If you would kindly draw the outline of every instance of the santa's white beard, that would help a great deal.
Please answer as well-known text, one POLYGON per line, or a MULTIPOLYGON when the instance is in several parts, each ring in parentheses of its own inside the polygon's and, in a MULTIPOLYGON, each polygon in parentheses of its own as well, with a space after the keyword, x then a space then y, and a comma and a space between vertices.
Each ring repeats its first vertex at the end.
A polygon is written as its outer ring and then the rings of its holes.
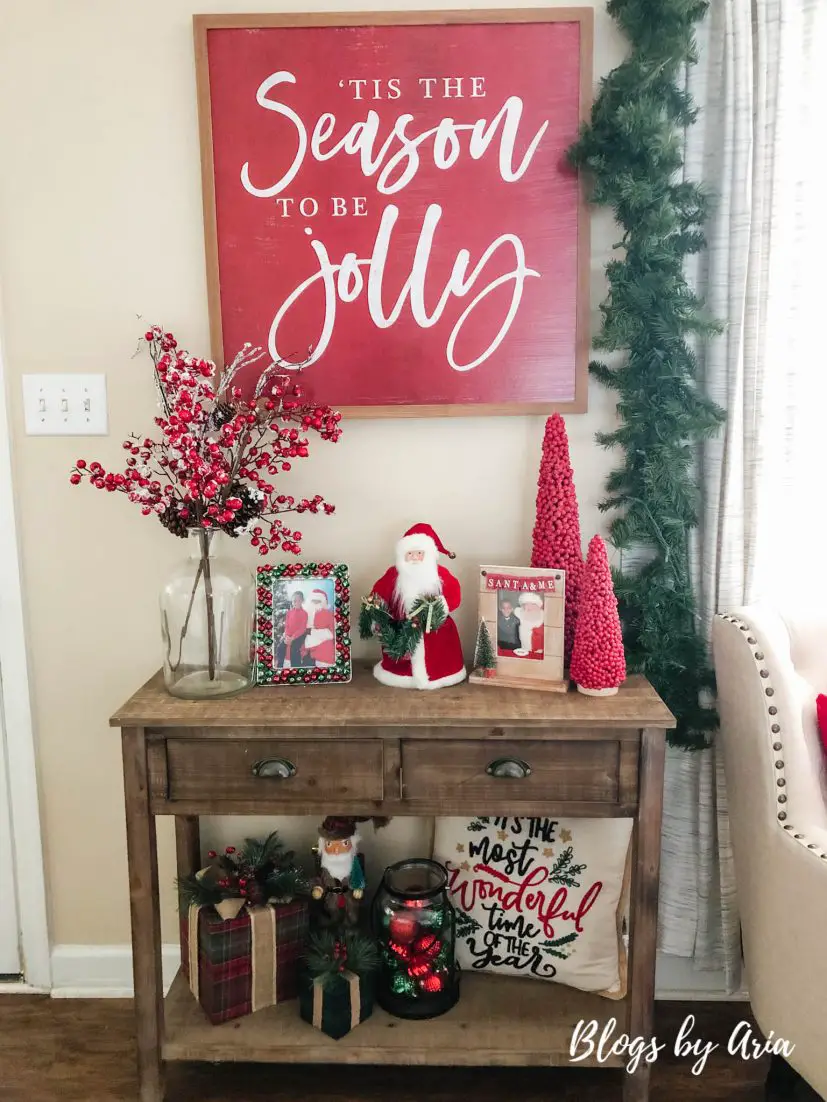
POLYGON ((442 584, 439 576, 437 558, 427 556, 420 562, 407 562, 402 558, 397 560, 396 567, 398 575, 394 594, 408 612, 415 606, 417 599, 423 596, 441 594, 442 584))
POLYGON ((321 867, 337 880, 344 880, 350 876, 353 862, 356 858, 357 849, 353 848, 349 851, 338 855, 325 853, 323 841, 320 839, 320 861, 321 867))
POLYGON ((522 608, 519 617, 520 622, 519 633, 521 648, 528 651, 532 650, 532 632, 535 627, 540 627, 543 623, 543 613, 542 609, 535 610, 527 608, 522 608))

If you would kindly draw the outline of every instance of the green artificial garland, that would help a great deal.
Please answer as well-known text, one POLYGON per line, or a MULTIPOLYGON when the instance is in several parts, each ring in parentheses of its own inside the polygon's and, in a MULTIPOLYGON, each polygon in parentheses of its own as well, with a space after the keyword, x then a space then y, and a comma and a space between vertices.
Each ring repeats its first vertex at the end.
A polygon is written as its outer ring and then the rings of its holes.
POLYGON ((407 619, 399 620, 393 617, 386 602, 373 593, 362 600, 359 621, 360 638, 365 639, 378 638, 384 652, 395 662, 413 654, 424 633, 438 630, 446 622, 445 602, 441 596, 422 597, 407 619))
POLYGON ((590 118, 569 154, 571 162, 591 175, 591 202, 611 208, 622 232, 617 254, 606 266, 609 294, 601 306, 602 328, 593 345, 599 350, 623 355, 611 364, 591 362, 592 375, 617 393, 618 429, 597 435, 598 443, 623 451, 622 464, 609 475, 602 510, 617 511, 608 529, 615 548, 634 553, 633 564, 623 558, 615 581, 629 669, 646 674, 679 721, 670 742, 684 749, 704 749, 717 725, 717 715, 710 703, 715 684, 693 590, 689 558, 689 536, 698 523, 699 491, 695 465, 699 443, 717 433, 725 413, 697 390, 697 361, 690 343, 720 332, 683 275, 685 258, 704 249, 705 195, 697 184, 681 179, 683 130, 695 121, 697 110, 682 83, 686 65, 696 62, 694 25, 706 15, 707 0, 609 0, 607 9, 631 41, 631 55, 602 81, 590 118))

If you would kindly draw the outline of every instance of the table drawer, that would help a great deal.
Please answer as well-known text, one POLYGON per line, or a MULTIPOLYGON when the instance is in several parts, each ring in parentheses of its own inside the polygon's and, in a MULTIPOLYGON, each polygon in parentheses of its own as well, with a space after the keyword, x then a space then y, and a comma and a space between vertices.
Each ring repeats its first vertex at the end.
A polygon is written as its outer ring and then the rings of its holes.
POLYGON ((413 800, 444 801, 446 813, 450 813, 452 799, 467 809, 471 800, 479 799, 479 809, 485 809, 487 798, 498 801, 506 796, 522 803, 536 796, 538 808, 548 802, 619 804, 621 793, 620 744, 616 741, 558 741, 541 743, 536 741, 431 741, 405 740, 402 746, 402 798, 413 800))
POLYGON ((279 739, 195 740, 170 737, 164 741, 165 755, 161 755, 161 767, 166 769, 166 800, 173 801, 268 803, 277 802, 280 808, 302 803, 321 794, 335 806, 338 801, 381 801, 383 794, 383 753, 381 740, 309 740, 279 739))

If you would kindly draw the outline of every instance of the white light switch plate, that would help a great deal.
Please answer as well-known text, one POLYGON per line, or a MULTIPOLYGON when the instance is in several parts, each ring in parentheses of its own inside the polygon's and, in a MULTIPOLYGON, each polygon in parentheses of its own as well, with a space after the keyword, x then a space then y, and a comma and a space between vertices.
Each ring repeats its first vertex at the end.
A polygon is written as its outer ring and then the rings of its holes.
POLYGON ((57 374, 22 375, 26 432, 30 435, 107 435, 108 422, 105 375, 57 374))

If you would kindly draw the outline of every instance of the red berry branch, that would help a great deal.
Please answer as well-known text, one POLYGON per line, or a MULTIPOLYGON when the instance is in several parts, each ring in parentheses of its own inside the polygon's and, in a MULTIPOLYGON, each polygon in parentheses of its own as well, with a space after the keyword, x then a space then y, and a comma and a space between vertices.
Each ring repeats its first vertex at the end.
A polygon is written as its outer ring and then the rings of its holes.
POLYGON ((564 646, 565 662, 569 661, 573 645, 583 564, 578 508, 564 420, 560 414, 554 414, 546 422, 538 484, 531 567, 565 570, 565 639, 564 646))
POLYGON ((69 481, 76 485, 86 479, 97 489, 126 494, 145 516, 156 515, 169 531, 184 538, 190 529, 221 530, 233 537, 249 532, 251 544, 263 555, 278 548, 288 553, 299 554, 302 533, 288 527, 280 518, 286 513, 332 513, 335 508, 319 495, 298 500, 277 490, 274 478, 291 470, 292 460, 308 457, 310 431, 334 443, 339 440, 341 413, 305 400, 298 376, 302 365, 266 362, 262 350, 246 345, 213 386, 216 365, 180 349, 173 335, 154 325, 143 337, 152 358, 161 413, 154 419, 162 438, 158 440, 131 435, 122 445, 129 454, 122 472, 107 471, 100 463, 78 459, 69 481), (240 371, 263 361, 253 398, 244 398, 234 380, 240 371))

